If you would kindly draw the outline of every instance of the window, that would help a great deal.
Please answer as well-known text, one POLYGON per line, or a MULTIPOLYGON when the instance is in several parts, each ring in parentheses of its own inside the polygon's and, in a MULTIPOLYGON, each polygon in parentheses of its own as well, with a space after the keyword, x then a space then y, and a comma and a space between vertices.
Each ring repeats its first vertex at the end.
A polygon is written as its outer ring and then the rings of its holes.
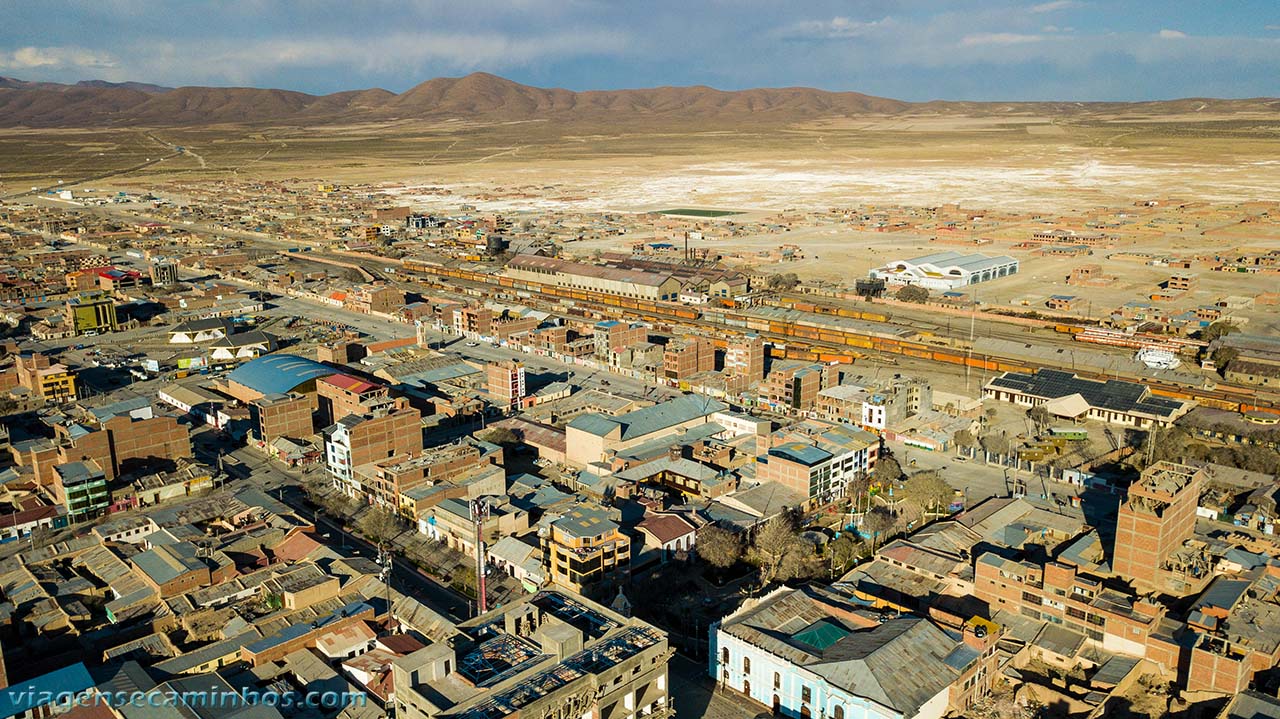
POLYGON ((802 702, 807 703, 811 702, 811 689, 807 686, 802 686, 801 693, 801 698, 802 702))
POLYGON ((773 677, 773 689, 779 689, 781 685, 780 672, 774 672, 773 677))
POLYGON ((833 719, 844 719, 844 710, 842 705, 836 705, 833 710, 833 719))
POLYGON ((728 648, 723 648, 721 655, 721 664, 725 667, 727 672, 727 667, 730 661, 730 654, 728 648))
POLYGON ((749 657, 743 656, 743 671, 744 675, 749 675, 751 672, 751 665, 749 657))

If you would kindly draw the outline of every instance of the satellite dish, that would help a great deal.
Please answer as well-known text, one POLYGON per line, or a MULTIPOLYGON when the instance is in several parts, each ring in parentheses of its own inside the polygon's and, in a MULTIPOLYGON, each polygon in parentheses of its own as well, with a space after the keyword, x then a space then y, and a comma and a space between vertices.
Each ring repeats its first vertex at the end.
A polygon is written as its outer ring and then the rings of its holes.
POLYGON ((978 625, 974 626, 974 631, 975 637, 980 638, 984 638, 987 634, 987 628, 983 625, 978 625))

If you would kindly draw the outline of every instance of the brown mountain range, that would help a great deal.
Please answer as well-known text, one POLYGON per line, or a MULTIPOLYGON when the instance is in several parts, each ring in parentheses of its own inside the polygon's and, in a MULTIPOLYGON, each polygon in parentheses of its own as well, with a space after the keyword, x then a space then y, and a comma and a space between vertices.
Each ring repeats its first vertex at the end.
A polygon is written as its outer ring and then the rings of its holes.
POLYGON ((418 119, 431 120, 460 119, 486 121, 547 120, 622 123, 654 121, 721 123, 782 123, 872 115, 949 114, 1006 115, 1033 114, 1074 115, 1106 114, 1153 115, 1194 112, 1221 113, 1259 112, 1280 113, 1280 100, 1268 98, 1238 100, 1192 99, 1136 103, 1006 103, 942 102, 914 103, 851 92, 830 92, 805 87, 724 91, 702 86, 578 92, 527 86, 485 73, 473 73, 462 78, 434 78, 399 94, 379 89, 340 92, 321 96, 276 89, 206 87, 169 88, 144 83, 84 81, 73 85, 24 81, 0 77, 0 127, 194 126, 225 123, 302 125, 418 119))

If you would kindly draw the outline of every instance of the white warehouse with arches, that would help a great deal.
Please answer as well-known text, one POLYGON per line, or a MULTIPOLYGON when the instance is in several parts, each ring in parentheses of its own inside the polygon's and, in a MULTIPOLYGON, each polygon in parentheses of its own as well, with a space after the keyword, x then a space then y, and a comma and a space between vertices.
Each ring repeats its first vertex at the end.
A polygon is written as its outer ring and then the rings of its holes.
POLYGON ((895 260, 871 271, 871 277, 882 279, 893 285, 914 285, 933 290, 951 290, 1016 274, 1019 269, 1019 261, 1009 256, 989 256, 977 253, 970 254, 948 251, 906 260, 895 260))

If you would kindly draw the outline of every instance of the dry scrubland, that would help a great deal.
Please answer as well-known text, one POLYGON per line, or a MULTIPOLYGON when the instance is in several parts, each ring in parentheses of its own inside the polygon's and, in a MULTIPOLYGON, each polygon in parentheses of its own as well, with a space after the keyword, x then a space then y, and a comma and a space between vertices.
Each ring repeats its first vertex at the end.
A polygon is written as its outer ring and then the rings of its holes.
MULTIPOLYGON (((1103 205, 1124 206, 1142 198, 1166 198, 1221 203, 1280 197, 1280 119, 1274 114, 1223 116, 1186 115, 1146 117, 1129 114, 1115 117, 975 116, 887 116, 719 129, 711 122, 692 132, 687 124, 637 123, 632 127, 537 121, 360 124, 347 126, 110 130, 0 130, 0 195, 105 174, 164 156, 180 145, 187 151, 141 169, 94 181, 99 187, 142 186, 169 178, 316 179, 344 183, 396 184, 391 193, 424 206, 454 207, 467 201, 487 210, 649 210, 680 206, 735 208, 754 220, 780 210, 876 205, 931 206, 955 201, 966 207, 1073 214, 1103 205)), ((1106 262, 1101 250, 1090 258, 1042 258, 1021 253, 1023 275, 982 289, 992 303, 1059 292, 1088 295, 1099 308, 1117 305, 1168 277, 1168 269, 1106 262), (1074 265, 1100 261, 1122 280, 1111 288, 1072 292, 1062 281, 1074 265)), ((805 247, 807 259, 778 268, 816 279, 846 280, 897 256, 937 251, 925 236, 797 227, 793 232, 741 238, 711 246, 748 252, 792 241, 805 247)), ((1120 249, 1167 252, 1200 251, 1217 246, 1268 246, 1276 237, 1236 237, 1221 232, 1211 239, 1196 234, 1163 237, 1120 249)), ((1201 272, 1203 301, 1248 289, 1237 276, 1201 272)), ((1026 240, 1031 224, 1007 237, 1026 240)), ((1275 322, 1263 313, 1258 328, 1275 322)), ((999 242, 985 251, 1005 251, 999 242)))

